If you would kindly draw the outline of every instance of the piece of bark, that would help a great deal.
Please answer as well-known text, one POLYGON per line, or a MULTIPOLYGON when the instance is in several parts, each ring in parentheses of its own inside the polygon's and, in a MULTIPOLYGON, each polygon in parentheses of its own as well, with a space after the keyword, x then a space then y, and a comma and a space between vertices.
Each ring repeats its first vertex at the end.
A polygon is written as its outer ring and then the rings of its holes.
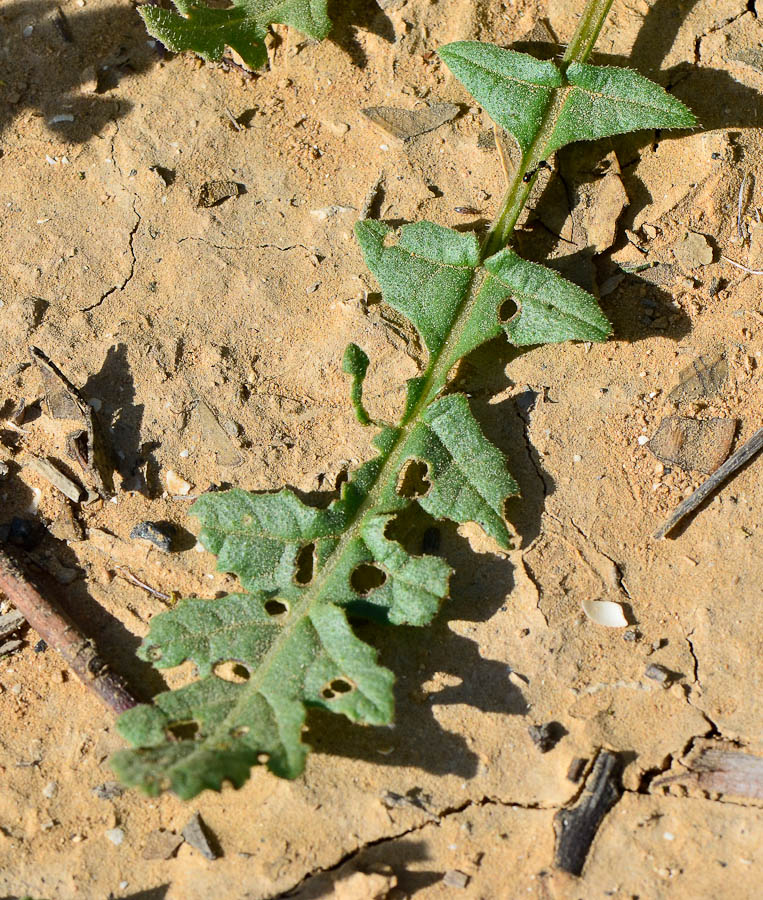
POLYGON ((581 874, 591 845, 602 820, 622 795, 621 773, 622 765, 619 757, 610 751, 600 750, 587 779, 581 796, 574 806, 560 810, 554 817, 554 826, 556 837, 555 867, 577 876, 581 874))
POLYGON ((669 774, 652 782, 652 788, 674 783, 693 785, 708 793, 763 800, 763 758, 746 752, 730 744, 726 744, 715 741, 707 741, 699 744, 680 764, 685 769, 675 774, 669 774))
POLYGON ((82 634, 78 627, 53 601, 46 598, 29 582, 15 561, 0 548, 0 589, 42 639, 60 654, 86 687, 97 695, 101 701, 118 714, 137 705, 137 701, 131 696, 120 677, 109 671, 107 664, 98 654, 91 641, 82 634))

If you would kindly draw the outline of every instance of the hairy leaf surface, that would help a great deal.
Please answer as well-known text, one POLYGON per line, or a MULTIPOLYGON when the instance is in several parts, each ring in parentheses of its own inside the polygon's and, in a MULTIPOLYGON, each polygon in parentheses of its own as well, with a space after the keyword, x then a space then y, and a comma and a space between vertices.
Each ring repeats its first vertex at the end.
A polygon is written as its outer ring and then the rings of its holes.
MULTIPOLYGON (((360 221, 355 230, 367 265, 380 284, 384 301, 411 321, 430 354, 422 373, 409 380, 406 404, 396 425, 377 425, 363 403, 363 388, 370 360, 357 344, 348 346, 341 367, 351 379, 351 401, 359 422, 380 428, 374 440, 375 456, 355 470, 332 501, 313 507, 289 488, 268 494, 235 490, 205 494, 192 509, 201 522, 200 541, 217 556, 218 569, 237 575, 244 591, 212 600, 189 598, 154 618, 140 654, 161 669, 194 662, 200 679, 121 716, 119 730, 134 746, 114 757, 113 765, 122 780, 153 793, 169 788, 185 798, 228 781, 241 786, 253 765, 266 764, 274 773, 291 778, 301 773, 309 747, 301 740, 308 708, 323 707, 365 724, 387 724, 393 717, 393 674, 379 664, 374 650, 357 637, 350 623, 358 619, 413 626, 428 625, 448 597, 451 568, 442 558, 415 554, 400 515, 417 505, 437 519, 478 524, 500 547, 509 548, 512 540, 504 515, 506 500, 519 492, 501 452, 484 436, 465 395, 446 391, 454 365, 470 352, 503 332, 517 347, 569 340, 606 341, 612 329, 592 296, 548 268, 523 260, 508 245, 489 256, 487 249, 506 244, 516 221, 508 199, 488 241, 425 221, 394 230, 379 221, 360 221)), ((517 137, 524 154, 515 182, 525 191, 541 158, 569 142, 644 128, 692 126, 695 120, 682 104, 636 73, 574 63, 558 65, 488 45, 460 42, 442 49, 442 57, 497 121, 517 137)), ((184 35, 177 43, 211 55, 238 40, 257 58, 267 22, 285 22, 320 37, 328 27, 325 0, 241 0, 228 10, 211 11, 187 0, 176 0, 184 35)))
POLYGON ((327 0, 235 0, 229 9, 211 8, 194 0, 172 0, 179 13, 148 5, 140 6, 139 11, 149 32, 175 53, 190 50, 211 61, 220 60, 227 45, 235 50, 250 68, 258 69, 268 61, 264 40, 269 24, 290 25, 308 36, 318 39, 326 38, 331 26, 327 11, 327 0))
POLYGON ((611 67, 601 67, 575 62, 568 65, 565 73, 552 61, 537 61, 529 55, 478 42, 454 42, 440 49, 439 54, 454 74, 499 125, 515 136, 523 152, 527 151, 538 133, 543 116, 553 103, 559 103, 556 125, 541 151, 543 158, 568 143, 583 139, 590 140, 647 128, 687 128, 696 125, 696 118, 683 104, 659 86, 634 71, 611 67))

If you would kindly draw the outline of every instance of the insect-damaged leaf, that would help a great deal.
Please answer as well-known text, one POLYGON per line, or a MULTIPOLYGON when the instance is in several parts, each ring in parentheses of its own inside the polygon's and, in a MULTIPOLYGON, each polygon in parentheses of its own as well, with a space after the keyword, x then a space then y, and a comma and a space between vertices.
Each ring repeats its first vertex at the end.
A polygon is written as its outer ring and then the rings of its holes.
POLYGON ((417 502, 434 517, 448 519, 457 523, 476 522, 503 547, 510 548, 511 542, 503 511, 506 499, 519 493, 517 484, 508 472, 503 454, 484 437, 464 395, 456 393, 437 400, 426 408, 405 447, 406 456, 425 461, 429 467, 427 477, 432 487, 417 502))
POLYGON ((430 352, 437 353, 448 336, 457 312, 468 292, 479 257, 479 247, 475 234, 463 234, 429 222, 416 223, 402 227, 398 239, 389 227, 377 220, 366 220, 356 224, 356 235, 369 268, 380 282, 385 301, 408 318, 417 328, 430 352))
POLYGON ((524 260, 507 247, 478 266, 466 235, 426 222, 403 226, 396 242, 392 230, 379 221, 359 222, 355 229, 367 264, 380 283, 384 300, 409 318, 424 336, 431 354, 439 352, 452 331, 456 317, 469 292, 475 287, 476 295, 469 318, 464 324, 448 357, 452 366, 464 355, 505 330, 510 341, 518 346, 571 340, 604 341, 611 332, 611 327, 599 309, 594 297, 548 268, 524 260), (506 322, 501 322, 500 309, 507 300, 513 300, 519 311, 506 322))
POLYGON ((547 156, 564 145, 579 140, 590 140, 647 128, 693 127, 697 120, 684 105, 661 87, 633 71, 614 67, 601 67, 575 62, 568 65, 565 73, 552 61, 539 61, 528 55, 477 42, 455 42, 440 49, 439 53, 450 69, 498 124, 515 136, 523 151, 527 151, 538 132, 544 114, 552 103, 558 103, 558 118, 550 138, 541 149, 541 156, 547 156))
POLYGON ((341 609, 326 603, 315 603, 307 613, 290 610, 274 617, 261 595, 231 595, 215 600, 184 599, 176 608, 155 617, 140 654, 162 668, 192 659, 206 676, 191 685, 156 696, 153 705, 138 706, 119 718, 118 728, 138 749, 120 751, 111 762, 122 781, 155 794, 169 788, 185 799, 206 788, 219 789, 226 778, 239 788, 248 777, 251 766, 265 763, 277 775, 295 778, 302 770, 309 747, 300 739, 307 706, 320 706, 340 712, 352 720, 372 724, 389 724, 393 715, 392 672, 376 664, 376 652, 353 634, 341 609), (222 660, 238 663, 237 680, 210 672, 222 660))
POLYGON ((193 0, 172 0, 179 13, 157 7, 145 5, 139 8, 149 33, 175 52, 190 50, 211 61, 220 60, 226 45, 235 50, 250 68, 258 69, 268 61, 264 40, 269 24, 282 24, 292 26, 310 37, 321 39, 328 35, 331 25, 327 12, 327 0, 235 0, 228 9, 211 8, 193 0))

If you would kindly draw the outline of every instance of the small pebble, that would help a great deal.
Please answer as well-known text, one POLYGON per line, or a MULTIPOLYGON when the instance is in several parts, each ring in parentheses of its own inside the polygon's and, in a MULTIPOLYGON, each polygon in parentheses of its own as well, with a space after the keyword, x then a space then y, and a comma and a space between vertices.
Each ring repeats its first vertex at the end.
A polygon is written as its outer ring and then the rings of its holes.
POLYGON ((541 725, 533 725, 528 728, 528 732, 534 744, 541 753, 545 753, 552 749, 558 741, 560 736, 558 726, 554 723, 548 723, 541 725))
POLYGON ((638 444, 642 446, 643 446, 648 443, 649 439, 648 436, 644 435, 640 435, 637 440, 638 444))
POLYGON ((105 832, 106 837, 116 846, 120 846, 123 842, 125 835, 124 831, 120 828, 112 828, 105 832))
POLYGON ((174 533, 174 527, 169 523, 156 523, 147 521, 140 523, 134 527, 130 533, 131 539, 137 539, 147 541, 163 552, 171 552, 174 533))
MULTIPOLYGON (((172 470, 168 470, 165 474, 165 480, 167 488, 170 494, 184 496, 190 493, 192 485, 172 470)), ((188 455, 186 451, 186 456, 188 455)))
POLYGON ((672 677, 670 671, 661 665, 652 663, 647 666, 645 670, 645 676, 662 684, 665 685, 669 683, 672 677))
POLYGON ((197 811, 182 830, 181 834, 185 841, 197 850, 206 858, 210 860, 214 860, 218 858, 218 854, 209 839, 206 832, 206 827, 199 813, 197 811))
POLYGON ((469 876, 459 870, 449 870, 445 872, 442 881, 447 886, 462 889, 466 887, 469 881, 469 876))
POLYGON ((110 800, 120 796, 124 793, 124 789, 118 782, 112 781, 108 781, 92 788, 92 793, 99 799, 106 800, 110 800))
POLYGON ((628 642, 635 642, 638 638, 638 632, 634 629, 627 629, 623 634, 623 639, 628 642))
POLYGON ((28 38, 33 34, 34 29, 34 25, 29 25, 25 26, 22 32, 23 37, 28 38))
POLYGON ((52 799, 56 795, 58 788, 57 781, 51 781, 43 788, 42 792, 43 796, 47 799, 52 799))

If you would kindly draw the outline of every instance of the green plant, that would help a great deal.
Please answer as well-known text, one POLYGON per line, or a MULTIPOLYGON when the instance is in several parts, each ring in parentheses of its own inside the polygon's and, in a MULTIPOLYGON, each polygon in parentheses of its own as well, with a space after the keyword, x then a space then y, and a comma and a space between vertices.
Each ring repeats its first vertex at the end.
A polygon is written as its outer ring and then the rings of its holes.
POLYGON ((234 0, 228 9, 212 8, 194 0, 171 0, 179 12, 169 11, 156 6, 144 5, 139 10, 149 33, 175 52, 191 50, 211 61, 219 61, 227 45, 236 51, 248 67, 258 69, 268 61, 264 40, 269 26, 273 24, 288 25, 317 40, 326 38, 332 26, 327 11, 327 0, 234 0))
POLYGON ((201 679, 123 714, 118 729, 136 748, 118 753, 112 762, 121 780, 154 793, 167 788, 186 798, 228 780, 239 787, 258 762, 284 777, 299 775, 309 748, 301 740, 307 707, 320 706, 366 724, 390 723, 393 715, 393 673, 377 664, 375 651, 354 634, 347 617, 418 626, 428 625, 448 595, 449 567, 440 557, 411 555, 394 537, 399 516, 416 503, 433 516, 459 523, 476 522, 503 548, 511 546, 503 505, 518 490, 501 453, 484 437, 464 395, 447 391, 453 366, 469 352, 504 331, 513 344, 521 346, 568 340, 605 341, 612 330, 593 297, 551 270, 520 258, 507 244, 543 161, 566 143, 641 129, 694 126, 693 114, 661 88, 632 71, 585 64, 613 0, 590 0, 571 44, 559 65, 487 44, 460 42, 441 48, 440 56, 471 93, 519 143, 522 157, 486 240, 424 221, 394 231, 376 220, 359 222, 355 230, 367 264, 380 283, 385 301, 412 321, 430 353, 424 373, 408 382, 407 404, 398 424, 372 423, 361 396, 369 359, 357 345, 348 346, 342 368, 352 379, 352 399, 359 421, 377 426, 377 456, 357 470, 330 507, 309 507, 288 489, 259 495, 238 490, 204 495, 192 510, 202 523, 200 539, 218 558, 218 569, 237 574, 245 591, 214 600, 190 598, 154 618, 140 654, 162 669, 193 660, 201 679), (427 482, 414 498, 404 485, 412 465, 427 482))

